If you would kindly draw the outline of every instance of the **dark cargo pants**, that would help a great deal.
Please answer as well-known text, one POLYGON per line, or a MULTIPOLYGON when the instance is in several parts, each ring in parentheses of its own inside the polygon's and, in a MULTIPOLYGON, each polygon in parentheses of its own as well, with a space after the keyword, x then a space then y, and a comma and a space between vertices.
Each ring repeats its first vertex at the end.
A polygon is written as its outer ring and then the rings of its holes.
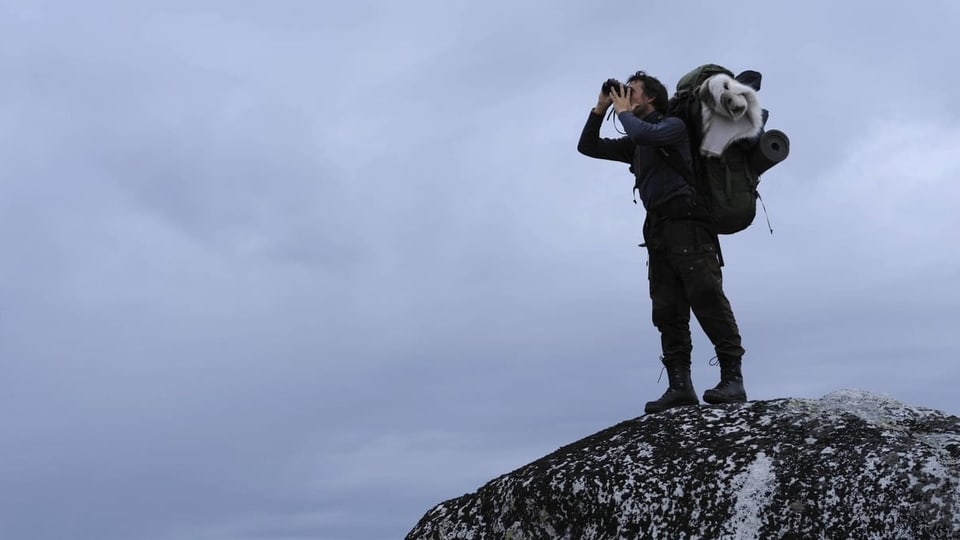
POLYGON ((689 326, 691 309, 714 348, 719 359, 740 359, 744 352, 738 327, 729 302, 723 291, 717 238, 703 222, 687 219, 675 219, 659 217, 655 215, 649 216, 645 230, 648 252, 648 272, 653 322, 660 332, 664 363, 690 364, 692 344, 689 326))

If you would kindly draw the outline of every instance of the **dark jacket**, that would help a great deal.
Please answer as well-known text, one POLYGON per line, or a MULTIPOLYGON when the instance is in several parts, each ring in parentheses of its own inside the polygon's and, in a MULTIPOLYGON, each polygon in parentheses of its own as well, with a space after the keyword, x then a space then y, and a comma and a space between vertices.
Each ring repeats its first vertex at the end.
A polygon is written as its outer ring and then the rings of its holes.
POLYGON ((578 152, 590 157, 630 163, 636 177, 640 197, 646 211, 655 210, 668 201, 678 197, 695 198, 695 189, 659 155, 659 147, 666 147, 682 157, 687 166, 691 166, 690 151, 686 127, 681 119, 673 117, 663 117, 659 112, 653 112, 642 119, 627 111, 620 113, 619 118, 627 135, 618 139, 600 138, 599 133, 604 117, 591 111, 578 142, 578 152))

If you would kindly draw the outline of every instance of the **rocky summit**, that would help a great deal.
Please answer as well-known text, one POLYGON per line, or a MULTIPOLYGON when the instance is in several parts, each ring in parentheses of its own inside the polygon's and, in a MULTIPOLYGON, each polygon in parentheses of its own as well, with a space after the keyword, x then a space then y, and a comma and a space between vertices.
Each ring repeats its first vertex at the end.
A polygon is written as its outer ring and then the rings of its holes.
POLYGON ((862 539, 960 539, 960 418, 929 409, 907 406, 886 396, 844 389, 819 399, 782 399, 712 407, 683 407, 626 421, 562 448, 515 471, 490 481, 476 492, 442 503, 427 512, 406 538, 410 540, 483 539, 628 539, 651 538, 684 539, 862 539))

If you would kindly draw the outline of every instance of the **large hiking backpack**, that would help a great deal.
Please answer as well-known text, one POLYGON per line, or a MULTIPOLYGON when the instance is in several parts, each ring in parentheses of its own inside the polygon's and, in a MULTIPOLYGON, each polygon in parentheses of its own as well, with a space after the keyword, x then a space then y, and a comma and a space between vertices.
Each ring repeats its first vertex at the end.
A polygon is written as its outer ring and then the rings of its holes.
POLYGON ((696 187, 700 203, 706 205, 717 234, 732 234, 747 228, 755 218, 760 174, 785 158, 789 150, 789 140, 781 131, 763 131, 769 113, 760 107, 755 93, 760 89, 761 73, 746 71, 735 77, 730 70, 715 64, 705 64, 694 69, 680 79, 668 107, 668 116, 677 116, 685 122, 688 131, 693 171, 679 164, 677 157, 664 152, 667 161, 696 187))

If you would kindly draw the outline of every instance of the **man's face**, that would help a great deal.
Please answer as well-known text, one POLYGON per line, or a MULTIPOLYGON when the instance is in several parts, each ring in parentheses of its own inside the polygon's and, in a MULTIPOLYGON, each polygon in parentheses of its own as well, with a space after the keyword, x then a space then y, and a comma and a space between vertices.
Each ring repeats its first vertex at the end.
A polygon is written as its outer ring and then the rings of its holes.
POLYGON ((642 81, 636 80, 627 84, 632 90, 629 95, 631 104, 633 108, 634 112, 646 114, 653 110, 652 103, 654 99, 645 95, 642 81))

